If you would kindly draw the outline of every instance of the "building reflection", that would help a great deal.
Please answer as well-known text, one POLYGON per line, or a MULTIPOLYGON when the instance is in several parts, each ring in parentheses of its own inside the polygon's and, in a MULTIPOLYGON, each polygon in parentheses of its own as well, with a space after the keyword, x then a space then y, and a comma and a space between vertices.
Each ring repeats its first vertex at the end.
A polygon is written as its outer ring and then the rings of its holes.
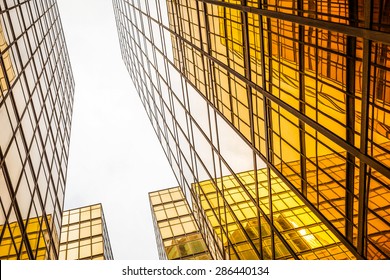
POLYGON ((213 259, 236 259, 258 258, 285 259, 390 259, 389 235, 390 229, 390 133, 390 53, 390 2, 386 0, 364 1, 329 0, 277 1, 237 0, 211 1, 166 0, 150 3, 131 3, 115 0, 114 5, 123 59, 183 192, 195 216, 195 220, 213 259), (237 197, 243 196, 238 205, 229 192, 237 188, 237 197))
MULTIPOLYGON (((55 259, 56 257, 54 253, 49 251, 50 243, 51 242, 58 245, 59 237, 57 232, 50 232, 46 227, 47 223, 43 222, 44 217, 35 217, 25 221, 23 227, 25 230, 23 231, 17 222, 10 223, 7 225, 1 225, 0 230, 3 234, 1 239, 0 252, 0 259, 5 260, 14 260, 19 259, 24 260, 31 259, 27 251, 26 246, 22 241, 27 238, 29 241, 28 245, 33 251, 35 260, 55 259)), ((52 216, 47 216, 46 219, 50 222, 52 216)))

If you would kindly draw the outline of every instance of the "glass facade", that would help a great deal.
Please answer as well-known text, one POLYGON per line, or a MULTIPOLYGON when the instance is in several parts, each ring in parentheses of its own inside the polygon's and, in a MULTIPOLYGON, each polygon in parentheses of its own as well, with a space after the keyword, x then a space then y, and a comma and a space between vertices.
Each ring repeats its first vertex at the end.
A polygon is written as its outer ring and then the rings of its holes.
POLYGON ((214 237, 208 240, 214 240, 215 256, 223 255, 225 259, 308 259, 356 259, 354 255, 347 249, 329 229, 298 196, 285 185, 275 174, 271 174, 271 183, 269 187, 266 169, 259 169, 256 175, 253 171, 236 174, 239 180, 244 183, 245 189, 244 191, 234 176, 228 176, 216 179, 217 186, 226 188, 215 189, 212 181, 203 181, 193 186, 200 199, 200 209, 194 205, 197 220, 206 217, 206 224, 214 229, 214 237), (261 212, 255 208, 251 202, 251 196, 253 197, 257 190, 261 212), (272 213, 268 202, 270 193, 272 197, 272 213), (259 185, 256 189, 255 177, 259 185), (259 251, 252 249, 257 247, 259 251), (270 234, 275 231, 275 235, 270 234))
POLYGON ((73 104, 74 82, 56 0, 17 1, 1 0, 0 5, 0 259, 57 259, 59 254, 59 243, 69 149, 70 132, 73 104))
POLYGON ((387 0, 281 0, 188 0, 132 1, 113 0, 122 56, 142 102, 191 209, 200 215, 196 220, 203 238, 212 238, 210 253, 217 252, 225 258, 327 258, 390 259, 390 143, 389 139, 390 65, 390 6, 387 0), (255 218, 242 220, 229 194, 231 183, 245 194, 246 207, 254 212, 255 218), (325 251, 309 243, 300 247, 291 240, 302 240, 301 245, 306 242, 300 230, 306 230, 308 236, 312 229, 328 237, 315 241, 330 247, 325 251), (218 207, 204 205, 207 195, 200 193, 202 182, 210 182, 208 192, 217 196, 218 207), (235 231, 240 239, 244 235, 246 250, 239 248, 232 235, 235 231), (314 221, 303 221, 298 218, 301 212, 311 216, 314 221), (252 174, 253 182, 249 186, 241 174, 252 174), (269 229, 262 241, 260 229, 269 229), (235 224, 226 222, 228 212, 235 224), (212 219, 205 213, 214 208, 212 219), (288 212, 294 223, 284 216, 288 212), (232 178, 233 182, 217 178, 232 178), (258 228, 251 238, 252 228, 258 228), (281 195, 274 188, 283 190, 281 195))
MULTIPOLYGON (((30 226, 28 228, 25 233, 27 236, 30 243, 33 248, 36 248, 36 254, 35 259, 38 260, 50 259, 54 259, 57 257, 52 253, 48 256, 46 241, 50 239, 51 237, 47 228, 46 227, 42 217, 38 217, 34 218, 30 218, 29 221, 30 226)), ((24 246, 22 251, 18 252, 15 250, 15 246, 14 244, 15 240, 22 240, 23 236, 19 226, 17 222, 9 223, 9 231, 5 233, 2 237, 2 241, 0 253, 0 259, 5 260, 11 260, 20 259, 25 260, 29 259, 28 254, 24 246)), ((58 238, 58 233, 54 233, 52 237, 58 238)), ((58 239, 51 241, 57 243, 58 243, 58 239)), ((46 218, 50 221, 50 216, 46 218)), ((1 226, 2 231, 4 226, 1 226)))
POLYGON ((103 211, 101 204, 97 204, 80 208, 64 211, 63 216, 61 232, 59 260, 113 260, 113 255, 109 238, 103 211))
POLYGON ((204 240, 194 219, 193 213, 189 207, 187 202, 180 187, 167 189, 149 193, 152 215, 160 259, 177 260, 181 259, 202 260, 212 259, 204 240))

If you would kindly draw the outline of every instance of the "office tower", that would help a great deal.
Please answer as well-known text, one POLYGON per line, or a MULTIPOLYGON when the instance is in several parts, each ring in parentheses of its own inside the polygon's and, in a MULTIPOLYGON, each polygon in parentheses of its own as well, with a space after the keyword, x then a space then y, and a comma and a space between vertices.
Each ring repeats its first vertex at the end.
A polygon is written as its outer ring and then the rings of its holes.
POLYGON ((143 104, 196 220, 212 256, 220 255, 224 258, 278 258, 277 247, 282 244, 283 258, 306 258, 313 247, 298 246, 294 241, 319 231, 333 234, 332 239, 344 254, 333 253, 333 258, 390 259, 390 227, 389 84, 390 4, 384 0, 302 0, 292 1, 224 0, 189 0, 129 1, 113 0, 122 56, 143 104), (245 194, 244 204, 255 213, 255 219, 249 221, 240 216, 242 211, 228 193, 232 185, 237 186, 241 194, 245 194), (247 253, 240 253, 234 236, 239 236, 248 246, 247 253), (211 202, 201 185, 208 181, 214 196, 211 202), (252 178, 249 186, 240 174, 251 174, 252 178), (261 238, 261 232, 268 229, 266 238, 261 238), (303 208, 310 216, 300 216, 303 208), (291 215, 285 222, 287 208, 291 215), (284 191, 279 193, 281 184, 284 191))
POLYGON ((56 0, 16 1, 0 0, 0 7, 0 144, 0 259, 57 259, 59 252, 59 239, 64 199, 65 183, 68 159, 74 83, 56 0))
POLYGON ((113 260, 113 255, 110 242, 105 220, 102 205, 100 204, 96 204, 79 208, 64 211, 62 223, 59 259, 62 260, 113 260))
POLYGON ((156 241, 158 245, 159 258, 171 260, 188 259, 199 259, 203 260, 212 259, 206 245, 204 240, 194 219, 192 211, 191 211, 180 187, 166 189, 159 191, 149 193, 151 207, 155 233, 156 233, 156 241))

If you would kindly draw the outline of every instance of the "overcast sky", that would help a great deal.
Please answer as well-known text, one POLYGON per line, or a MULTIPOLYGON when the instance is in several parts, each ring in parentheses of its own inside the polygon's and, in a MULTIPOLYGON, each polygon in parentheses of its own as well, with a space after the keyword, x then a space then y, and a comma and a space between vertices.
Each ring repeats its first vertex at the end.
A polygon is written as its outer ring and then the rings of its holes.
POLYGON ((102 202, 115 259, 158 259, 147 193, 152 191, 177 185, 173 174, 122 61, 111 0, 58 0, 58 4, 66 39, 76 85, 74 104, 70 153, 65 201, 65 208, 67 209, 102 202))

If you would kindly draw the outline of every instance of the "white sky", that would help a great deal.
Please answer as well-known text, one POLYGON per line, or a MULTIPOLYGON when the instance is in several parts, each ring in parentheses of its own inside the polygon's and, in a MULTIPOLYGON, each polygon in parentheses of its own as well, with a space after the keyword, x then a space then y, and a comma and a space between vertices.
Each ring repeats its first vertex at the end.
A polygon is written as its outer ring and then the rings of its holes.
POLYGON ((76 85, 66 194, 65 201, 65 209, 102 202, 115 259, 158 259, 147 193, 159 189, 176 186, 177 183, 127 72, 121 58, 112 4, 111 0, 58 0, 58 3, 76 85))

